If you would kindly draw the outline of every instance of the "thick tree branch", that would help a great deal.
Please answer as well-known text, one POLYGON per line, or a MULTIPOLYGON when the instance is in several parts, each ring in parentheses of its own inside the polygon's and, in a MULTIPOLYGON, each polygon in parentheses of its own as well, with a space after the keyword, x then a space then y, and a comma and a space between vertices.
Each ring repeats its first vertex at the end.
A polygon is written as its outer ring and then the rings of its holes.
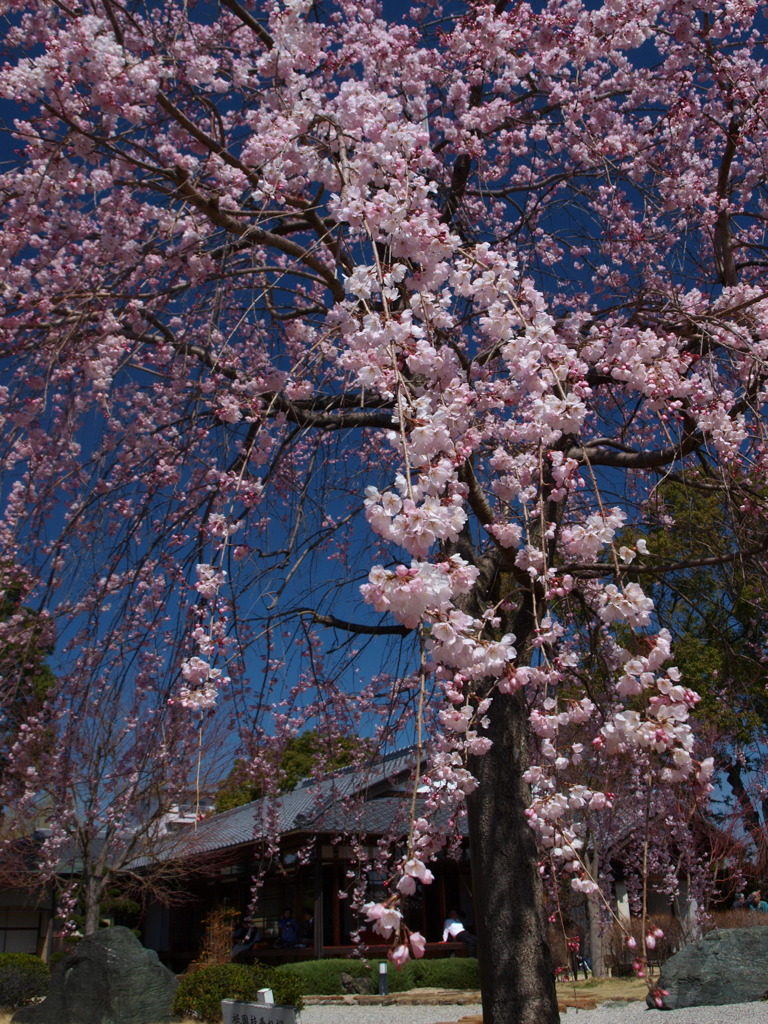
POLYGON ((465 191, 471 168, 471 157, 466 153, 461 153, 456 158, 453 169, 451 181, 447 198, 441 214, 441 221, 446 224, 451 224, 465 191))
POLYGON ((717 193, 721 208, 718 214, 714 230, 714 247, 720 280, 723 285, 733 287, 739 282, 733 252, 733 243, 730 214, 727 207, 730 171, 736 153, 737 143, 741 126, 741 118, 735 114, 728 125, 727 141, 718 174, 717 193))
POLYGON ((254 32, 268 50, 272 50, 274 46, 274 41, 266 29, 246 10, 235 0, 219 0, 222 6, 226 7, 234 14, 248 27, 254 32))
POLYGON ((582 445, 574 445, 566 450, 567 457, 574 459, 581 464, 589 464, 595 466, 605 466, 626 469, 653 469, 671 464, 700 448, 704 444, 705 438, 701 433, 688 434, 679 445, 662 449, 639 451, 622 446, 617 442, 609 441, 604 438, 599 438, 582 445))
POLYGON ((476 476, 471 461, 467 460, 459 469, 459 479, 469 487, 469 502, 478 519, 484 526, 494 522, 495 517, 487 497, 476 476))
POLYGON ((163 92, 159 90, 157 97, 160 105, 184 130, 209 150, 217 155, 223 162, 240 171, 254 184, 258 181, 259 176, 252 169, 245 166, 220 143, 190 120, 177 105, 172 102, 163 92))
POLYGON ((329 266, 314 256, 302 245, 288 238, 263 229, 255 225, 247 226, 230 214, 220 209, 215 198, 206 198, 192 184, 186 171, 178 167, 176 176, 178 193, 203 214, 213 223, 244 241, 259 245, 267 245, 295 258, 320 276, 338 302, 345 298, 344 288, 329 266))
POLYGON ((567 563, 556 567, 559 573, 602 576, 607 575, 661 575, 698 568, 730 564, 745 558, 752 558, 768 552, 768 535, 761 544, 749 549, 733 551, 725 555, 694 559, 688 559, 677 562, 666 562, 660 561, 651 565, 630 563, 617 566, 613 562, 581 563, 567 563))
POLYGON ((302 616, 310 616, 315 623, 351 633, 363 635, 389 635, 406 636, 412 634, 413 630, 401 625, 371 625, 359 623, 355 623, 335 617, 337 616, 321 614, 312 609, 295 609, 295 614, 302 616))
MULTIPOLYGON (((364 397, 358 394, 320 394, 310 399, 292 400, 277 392, 264 392, 260 395, 267 416, 283 415, 291 422, 303 428, 312 428, 333 431, 347 429, 396 429, 392 404, 377 397, 364 397)), ((238 380, 238 374, 233 368, 220 364, 215 354, 199 345, 178 340, 159 318, 145 310, 144 317, 161 331, 160 335, 154 335, 147 332, 137 333, 127 323, 122 326, 122 334, 133 341, 149 344, 171 344, 181 355, 193 357, 209 369, 230 380, 238 380)))

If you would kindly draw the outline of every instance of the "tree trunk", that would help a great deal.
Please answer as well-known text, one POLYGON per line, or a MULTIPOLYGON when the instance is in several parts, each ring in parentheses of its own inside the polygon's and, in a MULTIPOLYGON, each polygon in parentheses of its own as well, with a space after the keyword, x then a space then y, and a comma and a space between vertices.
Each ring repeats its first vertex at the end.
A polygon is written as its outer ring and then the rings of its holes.
POLYGON ((589 948, 591 967, 593 977, 598 978, 605 977, 607 973, 605 958, 603 927, 602 917, 597 899, 590 897, 587 902, 587 906, 589 930, 589 948))
POLYGON ((100 919, 100 906, 104 888, 103 880, 91 875, 84 878, 83 888, 85 907, 85 914, 84 935, 90 935, 98 931, 100 919))
POLYGON ((547 939, 546 916, 534 834, 528 824, 525 813, 531 796, 522 776, 529 763, 529 733, 528 710, 522 692, 509 696, 497 695, 488 713, 491 721, 487 734, 494 744, 487 754, 472 759, 470 768, 481 783, 468 802, 475 914, 478 936, 484 1024, 557 1024, 559 1020, 554 975, 547 939))
MULTIPOLYGON (((587 897, 588 930, 589 934, 588 943, 590 960, 593 977, 600 978, 606 976, 607 972, 605 960, 604 923, 599 895, 592 895, 587 897)), ((593 880, 598 881, 599 859, 597 851, 593 851, 587 858, 586 865, 590 876, 593 880)))

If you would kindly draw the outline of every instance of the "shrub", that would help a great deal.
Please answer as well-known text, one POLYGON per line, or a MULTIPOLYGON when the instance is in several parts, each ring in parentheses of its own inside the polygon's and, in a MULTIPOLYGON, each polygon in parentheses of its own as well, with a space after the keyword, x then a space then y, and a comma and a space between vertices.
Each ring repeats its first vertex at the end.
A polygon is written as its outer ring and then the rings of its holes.
POLYGON ((298 978, 302 995, 338 995, 343 993, 340 976, 343 972, 355 977, 370 977, 370 963, 360 959, 330 959, 304 961, 280 966, 275 969, 280 976, 287 971, 292 973, 298 978))
POLYGON ((49 986, 50 974, 48 966, 35 955, 22 953, 0 953, 0 1010, 9 1011, 27 1004, 39 997, 46 995, 49 986))
MULTIPOLYGON (((380 960, 356 958, 331 958, 312 961, 306 961, 278 967, 278 972, 289 970, 297 975, 300 981, 302 995, 338 995, 345 993, 341 981, 341 974, 346 973, 356 978, 365 977, 371 980, 371 990, 374 994, 378 992, 378 977, 380 960)), ((413 964, 409 962, 399 971, 389 963, 389 992, 407 991, 416 987, 413 972, 413 964)))
MULTIPOLYGON (((456 989, 479 989, 478 961, 472 958, 456 958, 452 959, 426 959, 409 961, 399 971, 390 963, 388 971, 389 991, 393 993, 407 991, 419 987, 451 988, 456 989)), ((344 992, 341 982, 341 974, 346 973, 355 977, 370 977, 372 984, 372 993, 378 992, 379 960, 347 959, 328 959, 301 962, 276 968, 278 973, 288 969, 298 977, 303 995, 338 995, 344 992)))
POLYGON ((222 1019, 221 1000, 228 999, 255 1002, 258 989, 271 987, 277 1004, 302 1007, 301 988, 299 980, 294 973, 269 967, 257 962, 251 966, 239 964, 220 964, 203 967, 181 978, 175 997, 173 1012, 214 1024, 222 1019))
POLYGON ((415 973, 418 962, 409 960, 399 970, 389 961, 376 960, 371 962, 373 992, 378 993, 379 964, 386 961, 388 965, 388 984, 389 992, 394 993, 409 991, 419 986, 415 973))
POLYGON ((413 976, 417 987, 422 987, 473 990, 480 988, 478 960, 474 958, 465 958, 433 959, 424 959, 413 962, 412 966, 413 976))
POLYGON ((233 943, 233 930, 234 922, 241 915, 234 908, 218 906, 209 913, 203 921, 204 930, 203 943, 203 950, 197 962, 197 966, 216 964, 226 964, 230 962, 233 943))

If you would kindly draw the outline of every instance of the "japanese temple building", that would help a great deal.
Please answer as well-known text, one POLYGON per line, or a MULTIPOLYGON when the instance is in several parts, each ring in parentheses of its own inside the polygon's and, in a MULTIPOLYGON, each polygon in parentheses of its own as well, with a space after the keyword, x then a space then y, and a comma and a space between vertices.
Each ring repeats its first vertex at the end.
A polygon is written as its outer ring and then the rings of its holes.
MULTIPOLYGON (((259 960, 270 961, 346 955, 353 951, 360 921, 352 909, 352 889, 363 887, 366 900, 386 898, 386 877, 374 869, 362 871, 361 865, 375 860, 380 843, 402 843, 408 832, 414 752, 405 750, 379 760, 366 769, 345 769, 322 781, 305 780, 278 800, 262 799, 207 818, 174 837, 174 858, 190 867, 184 881, 184 902, 151 903, 144 917, 143 940, 172 970, 183 970, 201 951, 204 918, 213 908, 230 907, 244 918, 252 898, 253 878, 261 878, 257 904, 248 921, 261 930, 261 941, 252 951, 259 960), (312 918, 311 934, 300 948, 276 948, 278 919, 289 908, 299 923, 312 918)), ((436 880, 403 901, 406 923, 428 939, 428 955, 448 955, 464 951, 460 943, 439 944, 448 910, 456 909, 471 928, 472 912, 469 855, 465 836, 455 857, 442 857, 430 866, 436 880)), ((368 947, 382 940, 364 930, 360 936, 368 947)))

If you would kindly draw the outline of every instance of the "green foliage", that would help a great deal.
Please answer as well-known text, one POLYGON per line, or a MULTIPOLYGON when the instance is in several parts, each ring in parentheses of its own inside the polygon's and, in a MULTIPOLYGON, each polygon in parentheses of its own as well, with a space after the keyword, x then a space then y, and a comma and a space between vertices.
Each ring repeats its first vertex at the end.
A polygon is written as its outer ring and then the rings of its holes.
POLYGON ((0 953, 0 1010, 11 1011, 47 994, 50 978, 49 967, 35 955, 20 953, 0 953))
MULTIPOLYGON (((0 770, 7 771, 6 753, 17 739, 21 726, 32 716, 39 716, 56 681, 55 675, 44 659, 53 651, 53 627, 49 620, 21 604, 21 587, 13 581, 13 567, 0 566, 0 623, 14 622, 14 629, 4 635, 0 653, 0 770)), ((28 739, 27 755, 42 760, 50 750, 53 740, 51 730, 41 730, 28 739)))
POLYGON ((478 962, 477 958, 464 958, 458 957, 442 959, 424 959, 413 961, 412 966, 416 987, 427 987, 468 990, 475 990, 480 988, 480 983, 478 962))
MULTIPOLYGON (((480 987, 477 958, 443 958, 414 960, 408 962, 399 970, 389 963, 388 975, 390 992, 401 992, 423 987, 474 990, 480 987)), ((367 977, 371 979, 373 993, 378 991, 379 960, 345 959, 325 959, 296 963, 276 968, 278 973, 286 970, 299 977, 302 995, 339 995, 344 993, 340 974, 345 973, 355 977, 367 977)))
POLYGON ((179 983, 172 1012, 214 1024, 222 1019, 221 1002, 225 998, 255 1003, 258 990, 262 988, 272 988, 276 1004, 296 1006, 300 1009, 303 1005, 300 981, 291 970, 278 970, 256 962, 252 966, 237 964, 218 964, 201 968, 183 977, 179 983))
MULTIPOLYGON (((99 927, 104 927, 109 923, 127 927, 140 939, 141 935, 140 921, 141 915, 141 905, 124 893, 117 886, 111 886, 106 891, 99 905, 99 927)), ((72 921, 78 932, 84 933, 86 925, 85 900, 85 894, 81 885, 78 890, 78 899, 77 910, 72 915, 72 921)), ((70 936, 69 943, 77 940, 70 936)))
POLYGON ((343 972, 355 977, 370 977, 370 962, 359 959, 328 959, 303 961, 281 966, 275 969, 280 973, 288 969, 298 977, 302 995, 337 995, 343 993, 340 977, 343 972))
POLYGON ((674 639, 674 661, 682 672, 684 681, 702 696, 695 717, 715 729, 728 742, 748 743, 768 720, 768 676, 760 657, 766 641, 765 607, 767 595, 761 559, 739 557, 734 553, 757 548, 764 539, 765 525, 756 515, 749 515, 732 502, 727 490, 714 488, 709 478, 694 478, 684 483, 667 483, 658 490, 659 510, 667 520, 646 532, 653 562, 681 567, 649 587, 660 624, 670 629, 674 639))
MULTIPOLYGON (((312 729, 288 740, 280 756, 276 755, 276 763, 269 776, 280 775, 279 792, 292 791, 302 779, 315 774, 317 763, 322 760, 325 770, 334 770, 348 766, 352 762, 353 754, 366 742, 355 736, 346 736, 329 739, 312 729)), ((249 773, 247 761, 239 758, 217 792, 215 800, 215 812, 220 813, 253 801, 264 795, 264 786, 249 773)))
MULTIPOLYGON (((417 987, 423 987, 425 983, 417 982, 418 961, 408 961, 399 970, 390 962, 388 962, 388 985, 390 993, 395 993, 409 991, 417 987)), ((378 977, 380 960, 371 961, 371 974, 374 993, 378 991, 378 977)))
POLYGON ((141 904, 118 888, 114 886, 108 889, 103 898, 100 905, 100 917, 112 919, 114 923, 127 927, 136 932, 140 923, 142 911, 141 904))
POLYGON ((262 794, 262 789, 248 774, 247 763, 241 759, 237 759, 233 767, 216 792, 214 807, 215 813, 220 813, 251 802, 259 798, 262 794))

